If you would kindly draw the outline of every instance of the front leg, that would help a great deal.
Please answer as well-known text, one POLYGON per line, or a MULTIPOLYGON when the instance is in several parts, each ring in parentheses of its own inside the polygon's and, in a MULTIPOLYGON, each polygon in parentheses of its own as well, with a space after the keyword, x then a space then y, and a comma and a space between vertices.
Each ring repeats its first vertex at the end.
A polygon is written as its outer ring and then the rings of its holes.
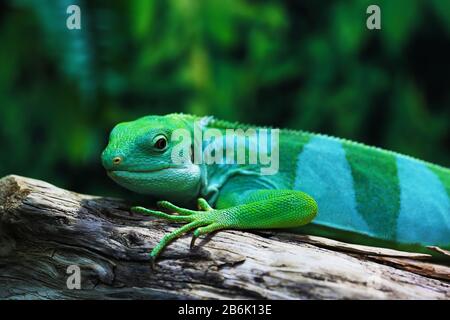
POLYGON ((178 213, 178 215, 171 215, 160 211, 152 210, 141 207, 132 207, 131 210, 134 213, 139 213, 153 216, 176 222, 189 222, 183 226, 164 236, 158 244, 153 249, 150 254, 151 265, 154 269, 154 263, 156 258, 167 245, 172 241, 186 233, 195 229, 194 234, 199 234, 200 230, 210 230, 210 232, 219 229, 215 222, 219 220, 217 217, 221 213, 217 210, 211 208, 205 199, 199 197, 198 202, 199 211, 191 210, 178 207, 167 201, 160 201, 157 203, 158 207, 178 213))
POLYGON ((309 223, 317 213, 317 205, 313 198, 302 192, 291 190, 252 190, 232 198, 240 200, 231 202, 232 206, 215 209, 211 208, 204 199, 199 199, 198 205, 201 210, 197 211, 178 207, 166 201, 158 202, 159 207, 171 210, 180 215, 171 215, 158 211, 151 210, 140 207, 133 207, 131 211, 168 219, 166 220, 189 223, 165 236, 152 251, 150 255, 152 263, 165 247, 173 240, 185 233, 194 230, 191 247, 198 236, 222 229, 264 229, 297 227, 309 223))

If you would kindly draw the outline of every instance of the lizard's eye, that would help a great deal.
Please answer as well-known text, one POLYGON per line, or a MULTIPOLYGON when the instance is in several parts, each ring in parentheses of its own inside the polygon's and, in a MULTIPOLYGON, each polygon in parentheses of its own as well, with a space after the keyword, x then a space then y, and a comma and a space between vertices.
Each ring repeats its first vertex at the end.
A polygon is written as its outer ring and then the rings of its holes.
POLYGON ((164 150, 167 146, 167 140, 165 136, 159 135, 154 140, 154 147, 159 150, 164 150))

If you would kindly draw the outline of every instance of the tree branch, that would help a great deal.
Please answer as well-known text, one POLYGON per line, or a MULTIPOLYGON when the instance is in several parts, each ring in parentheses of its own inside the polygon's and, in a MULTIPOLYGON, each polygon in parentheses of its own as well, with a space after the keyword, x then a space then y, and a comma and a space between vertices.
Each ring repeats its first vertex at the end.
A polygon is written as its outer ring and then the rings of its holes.
POLYGON ((38 299, 59 298, 131 298, 135 299, 166 298, 212 298, 327 299, 353 298, 362 299, 446 299, 450 299, 449 267, 420 261, 428 256, 402 253, 398 251, 345 244, 324 238, 290 235, 286 233, 223 231, 200 241, 194 250, 189 249, 189 235, 169 245, 158 261, 156 270, 150 270, 148 254, 164 234, 173 230, 177 225, 143 216, 130 215, 127 204, 122 200, 83 195, 61 189, 42 181, 16 176, 8 176, 0 180, 0 298, 34 298, 38 299), (79 265, 81 269, 81 290, 69 290, 66 285, 68 265, 79 265))

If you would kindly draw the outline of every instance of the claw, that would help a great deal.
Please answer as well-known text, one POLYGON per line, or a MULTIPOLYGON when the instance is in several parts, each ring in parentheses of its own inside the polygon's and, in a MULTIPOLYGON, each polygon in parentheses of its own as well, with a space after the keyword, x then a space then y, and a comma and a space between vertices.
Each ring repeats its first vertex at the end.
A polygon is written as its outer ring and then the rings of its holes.
POLYGON ((135 207, 131 207, 130 210, 130 214, 133 214, 140 213, 139 209, 137 209, 141 207, 139 207, 133 206, 135 207))
POLYGON ((210 211, 214 209, 208 204, 208 203, 205 199, 201 198, 198 198, 197 203, 198 209, 201 210, 206 211, 210 211))
POLYGON ((199 238, 194 234, 193 234, 190 245, 190 249, 192 249, 194 247, 196 239, 199 238))
POLYGON ((155 257, 154 257, 150 255, 149 257, 150 267, 152 271, 156 270, 155 257))
POLYGON ((168 209, 167 208, 167 206, 170 206, 167 201, 157 201, 156 204, 158 208, 168 209))
POLYGON ((135 213, 139 213, 144 215, 148 215, 156 217, 165 219, 170 221, 181 222, 188 222, 193 220, 192 217, 179 215, 172 215, 159 211, 152 210, 141 207, 133 207, 132 206, 131 211, 135 213))
POLYGON ((172 211, 180 215, 191 215, 193 214, 197 212, 188 209, 182 208, 179 207, 167 201, 158 201, 157 204, 158 207, 164 209, 172 211))

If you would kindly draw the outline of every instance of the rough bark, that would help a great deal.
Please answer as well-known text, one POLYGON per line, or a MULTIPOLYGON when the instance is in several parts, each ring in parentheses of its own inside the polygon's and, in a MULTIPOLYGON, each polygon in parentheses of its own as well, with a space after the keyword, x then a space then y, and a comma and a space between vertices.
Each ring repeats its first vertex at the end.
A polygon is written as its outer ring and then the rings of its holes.
POLYGON ((268 232, 223 231, 200 241, 193 250, 189 249, 190 236, 186 236, 171 244, 158 261, 156 270, 150 270, 148 253, 164 234, 174 229, 178 225, 128 213, 129 205, 122 200, 83 195, 61 189, 45 182, 17 176, 8 176, 0 180, 0 298, 33 299, 64 298, 118 298, 137 299, 164 298, 219 298, 320 299, 450 299, 449 267, 420 260, 427 259, 426 255, 402 253, 397 251, 345 244, 324 238, 268 232), (68 265, 79 265, 81 269, 81 289, 67 290, 68 265))

